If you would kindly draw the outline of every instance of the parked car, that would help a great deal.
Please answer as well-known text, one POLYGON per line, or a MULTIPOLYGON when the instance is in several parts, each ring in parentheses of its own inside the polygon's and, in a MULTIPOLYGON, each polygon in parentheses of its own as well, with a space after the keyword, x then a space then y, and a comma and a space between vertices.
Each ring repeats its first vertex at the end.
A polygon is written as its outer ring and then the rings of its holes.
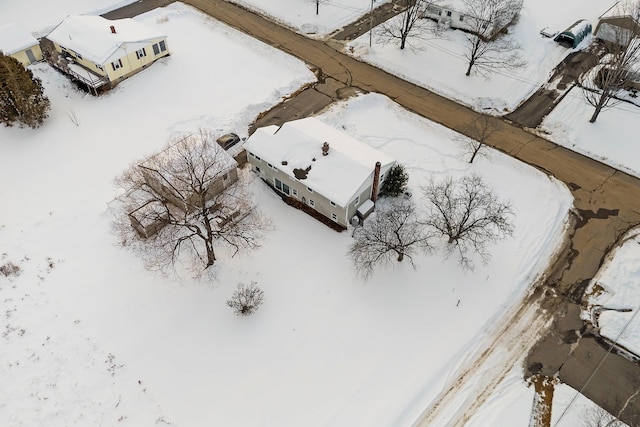
POLYGON ((221 136, 216 140, 218 144, 226 150, 227 150, 241 141, 241 139, 237 134, 233 133, 228 133, 226 134, 221 136))

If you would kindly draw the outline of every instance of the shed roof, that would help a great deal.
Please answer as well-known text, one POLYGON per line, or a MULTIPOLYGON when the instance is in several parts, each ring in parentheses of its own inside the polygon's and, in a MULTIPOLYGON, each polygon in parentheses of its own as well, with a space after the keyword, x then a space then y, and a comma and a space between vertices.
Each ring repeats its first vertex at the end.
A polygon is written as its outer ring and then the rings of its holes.
POLYGON ((568 28, 557 35, 554 40, 558 42, 563 42, 570 41, 574 49, 586 37, 591 33, 592 29, 591 23, 587 19, 582 19, 577 21, 572 25, 568 28))
POLYGON ((376 162, 380 161, 383 169, 395 163, 393 158, 312 117, 284 123, 279 129, 273 126, 259 128, 244 144, 245 149, 257 155, 291 177, 295 179, 294 169, 305 169, 310 168, 302 182, 307 186, 344 208, 372 176, 376 162), (329 142, 329 155, 323 156, 322 149, 324 142, 329 142))
POLYGON ((80 54, 98 65, 102 65, 127 55, 127 49, 120 49, 125 46, 129 51, 137 50, 148 44, 150 40, 167 37, 165 35, 130 18, 114 20, 108 20, 100 16, 70 15, 63 20, 56 28, 47 35, 48 39, 64 47, 80 54), (111 30, 112 25, 116 29, 114 34, 111 30))
POLYGON ((0 26, 0 50, 4 52, 7 55, 9 55, 39 44, 38 40, 34 37, 23 27, 17 23, 12 23, 0 26))

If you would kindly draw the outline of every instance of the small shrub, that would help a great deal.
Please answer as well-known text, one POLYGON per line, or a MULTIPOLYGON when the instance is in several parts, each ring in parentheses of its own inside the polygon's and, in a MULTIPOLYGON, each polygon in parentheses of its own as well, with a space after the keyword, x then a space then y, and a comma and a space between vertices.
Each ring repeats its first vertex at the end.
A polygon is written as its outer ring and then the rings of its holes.
POLYGON ((236 290, 233 294, 231 299, 227 300, 226 304, 233 309, 235 314, 239 316, 249 316, 255 312, 263 302, 264 297, 264 293, 253 280, 249 285, 239 283, 236 290))
POLYGON ((20 267, 16 265, 9 261, 3 265, 0 266, 0 274, 5 276, 6 277, 13 276, 17 276, 19 275, 21 271, 20 267))

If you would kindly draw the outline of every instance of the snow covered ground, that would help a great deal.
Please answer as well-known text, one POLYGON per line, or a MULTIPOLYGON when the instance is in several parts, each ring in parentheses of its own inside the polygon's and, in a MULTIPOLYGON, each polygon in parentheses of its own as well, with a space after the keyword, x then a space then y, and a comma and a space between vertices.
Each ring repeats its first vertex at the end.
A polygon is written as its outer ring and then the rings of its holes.
POLYGON ((545 119, 541 126, 541 130, 549 135, 553 141, 574 151, 578 152, 640 178, 640 147, 637 143, 637 138, 634 126, 640 117, 640 107, 634 104, 622 103, 602 112, 595 123, 591 124, 589 120, 593 112, 593 108, 585 102, 579 89, 574 88, 545 119))
POLYGON ((462 31, 447 30, 440 37, 422 41, 410 40, 411 47, 400 51, 397 44, 381 44, 376 37, 373 47, 369 48, 368 34, 349 44, 354 48, 354 55, 413 82, 478 110, 500 115, 511 111, 546 81, 553 69, 571 50, 561 46, 550 38, 543 37, 538 33, 545 27, 563 30, 579 18, 589 19, 595 25, 598 16, 608 8, 607 2, 572 0, 561 3, 535 0, 526 0, 518 23, 510 29, 508 37, 514 39, 520 46, 519 52, 526 61, 526 67, 512 71, 499 71, 486 78, 476 73, 465 77, 467 65, 464 56, 466 39, 462 31), (553 14, 548 13, 550 6, 554 10, 553 14), (581 14, 576 18, 576 9, 581 14))
POLYGON ((345 25, 356 21, 362 16, 370 11, 372 7, 377 8, 391 1, 389 0, 279 0, 266 2, 262 0, 231 0, 230 2, 239 4, 256 12, 267 16, 299 33, 315 38, 321 38, 338 30, 345 25))
POLYGON ((640 230, 636 229, 625 237, 624 243, 608 256, 607 260, 587 289, 587 294, 590 295, 589 304, 582 316, 587 320, 593 321, 600 330, 602 335, 619 343, 636 354, 640 354, 640 343, 638 339, 640 335, 640 321, 637 317, 640 303, 640 255, 640 230))
MULTIPOLYGON (((554 181, 496 152, 470 166, 460 156, 460 144, 452 133, 404 111, 380 96, 370 94, 336 106, 320 118, 393 156, 408 166, 416 199, 420 184, 447 171, 459 175, 473 171, 481 174, 517 207, 517 236, 493 248, 494 262, 464 275, 451 259, 443 263, 438 256, 419 259, 416 272, 405 265, 377 273, 369 284, 358 282, 344 256, 350 239, 348 233, 337 234, 283 204, 258 181, 253 183, 256 198, 276 226, 259 251, 221 262, 215 283, 157 277, 144 270, 139 260, 115 245, 105 204, 115 195, 111 179, 130 163, 162 147, 169 135, 206 126, 222 133, 232 129, 243 135, 255 116, 314 77, 303 65, 177 4, 139 18, 168 34, 173 55, 120 85, 108 95, 95 98, 76 92, 66 80, 43 64, 33 69, 44 81, 54 110, 41 130, 0 129, 0 193, 7 202, 0 205, 0 266, 10 261, 23 268, 20 276, 0 279, 0 312, 5 313, 2 337, 10 351, 0 354, 0 370, 6 385, 0 393, 0 425, 148 425, 152 423, 246 425, 407 425, 427 402, 412 399, 438 389, 444 372, 453 372, 474 339, 489 328, 543 268, 563 229, 563 220, 571 201, 568 192, 554 181), (236 319, 224 304, 237 283, 256 280, 266 293, 265 306, 251 319, 236 319), (195 45, 206 36, 211 52, 194 67, 195 45), (239 65, 230 72, 214 65, 227 58, 239 65)), ((460 95, 455 89, 465 70, 458 56, 446 54, 433 58, 452 72, 441 74, 438 92, 481 108, 508 109, 544 81, 554 62, 566 54, 537 34, 543 26, 572 24, 572 4, 584 17, 600 14, 601 1, 553 3, 564 11, 549 15, 547 2, 526 1, 518 31, 532 58, 521 79, 499 75, 489 81, 477 80, 460 95)), ((115 1, 59 0, 54 11, 28 1, 0 3, 0 16, 40 33, 68 14, 109 10, 115 1)), ((323 3, 316 19, 306 13, 315 6, 301 1, 301 12, 283 0, 261 3, 265 13, 302 30, 309 22, 323 35, 368 9, 366 2, 333 9, 323 3)), ((472 425, 490 425, 503 414, 526 422, 526 402, 533 393, 513 373, 487 404, 472 425)), ((411 61, 410 76, 418 76, 426 59, 442 51, 432 46, 408 59, 390 56, 398 75, 409 71, 396 67, 411 61)))
POLYGON ((3 341, 11 351, 2 353, 3 392, 0 424, 139 425, 168 422, 178 425, 214 424, 231 425, 352 425, 356 423, 392 425, 423 409, 424 402, 412 402, 413 397, 438 383, 439 372, 454 370, 459 356, 500 317, 502 311, 526 291, 560 238, 571 199, 563 185, 497 152, 469 166, 461 156, 462 147, 451 132, 400 109, 381 95, 367 95, 336 106, 320 118, 402 161, 409 167, 413 192, 430 177, 449 172, 457 176, 473 171, 481 174, 516 208, 516 236, 493 248, 494 262, 465 275, 453 261, 434 256, 417 259, 417 271, 404 264, 379 273, 366 285, 356 279, 345 255, 351 235, 335 232, 287 206, 257 179, 252 185, 257 200, 276 226, 259 251, 220 261, 215 282, 163 278, 147 272, 133 255, 115 245, 106 205, 114 194, 112 179, 131 162, 161 147, 169 135, 208 126, 221 133, 231 129, 243 133, 256 115, 313 78, 305 66, 177 4, 139 17, 142 21, 168 34, 173 55, 121 84, 116 90, 98 98, 83 94, 43 63, 32 68, 43 79, 53 107, 51 116, 39 130, 3 128, 0 173, 4 203, 0 209, 3 265, 11 262, 23 269, 20 275, 2 279, 3 341), (224 304, 237 283, 256 280, 266 293, 266 305, 251 319, 237 319, 224 304), (194 44, 205 37, 213 40, 208 60, 193 68, 194 44), (239 68, 230 70, 214 66, 230 54, 239 68), (533 201, 544 197, 545 205, 533 201))
POLYGON ((0 25, 12 22, 17 22, 38 35, 44 35, 67 16, 73 14, 85 14, 98 15, 134 2, 137 0, 60 0, 40 2, 33 0, 3 0, 0 4, 0 25))

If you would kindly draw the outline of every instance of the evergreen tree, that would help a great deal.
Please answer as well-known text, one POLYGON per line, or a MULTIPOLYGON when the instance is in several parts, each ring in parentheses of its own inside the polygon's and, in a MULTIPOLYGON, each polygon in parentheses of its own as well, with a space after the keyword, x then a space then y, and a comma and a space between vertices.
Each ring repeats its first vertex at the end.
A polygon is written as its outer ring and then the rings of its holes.
POLYGON ((50 106, 50 101, 44 94, 41 80, 37 78, 17 60, 0 52, 0 122, 11 127, 16 121, 21 126, 25 125, 34 128, 40 126, 47 117, 50 106))
POLYGON ((396 165, 392 167, 387 178, 384 181, 381 188, 381 195, 385 196, 389 196, 396 197, 403 194, 406 188, 408 181, 409 177, 404 167, 400 164, 396 164, 396 165))

